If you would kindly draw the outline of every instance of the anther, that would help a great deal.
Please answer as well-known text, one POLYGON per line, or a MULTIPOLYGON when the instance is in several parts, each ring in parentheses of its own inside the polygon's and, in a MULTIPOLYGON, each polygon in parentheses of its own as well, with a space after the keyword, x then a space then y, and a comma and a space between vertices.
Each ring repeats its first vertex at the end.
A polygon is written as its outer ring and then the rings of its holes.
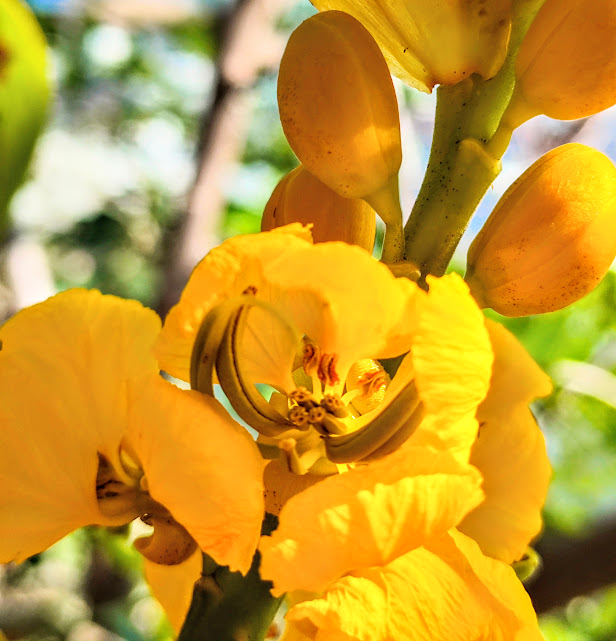
POLYGON ((338 395, 326 394, 321 401, 320 405, 329 413, 333 415, 338 418, 345 418, 349 413, 346 407, 343 403, 338 395))
POLYGON ((295 405, 289 410, 288 417, 291 422, 298 427, 305 425, 309 419, 309 412, 303 407, 299 405, 295 405))
POLYGON ((307 410, 317 406, 318 404, 314 396, 307 388, 301 386, 293 390, 288 396, 293 400, 299 405, 303 407, 307 410))
POLYGON ((326 416, 326 412, 324 408, 320 406, 318 406, 311 409, 308 413, 308 419, 310 423, 318 425, 322 423, 326 416))
POLYGON ((320 381, 326 385, 332 386, 338 383, 340 380, 335 368, 338 356, 335 354, 323 354, 319 360, 317 373, 320 381))
POLYGON ((371 372, 367 372, 360 378, 359 382, 363 389, 363 395, 369 396, 379 391, 383 386, 387 385, 387 379, 386 374, 382 371, 373 371, 371 372))
POLYGON ((309 376, 317 371, 320 355, 320 351, 316 345, 312 343, 306 338, 304 338, 303 359, 303 366, 304 370, 309 376))

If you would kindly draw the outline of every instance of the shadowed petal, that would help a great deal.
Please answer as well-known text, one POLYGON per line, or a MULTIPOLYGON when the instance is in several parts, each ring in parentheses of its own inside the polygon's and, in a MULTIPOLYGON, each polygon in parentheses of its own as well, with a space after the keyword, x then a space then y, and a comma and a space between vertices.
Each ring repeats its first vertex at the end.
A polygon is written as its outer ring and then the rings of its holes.
POLYGON ((263 463, 255 443, 247 432, 230 418, 218 401, 197 392, 181 390, 157 377, 153 382, 145 382, 140 392, 135 394, 128 442, 143 468, 151 496, 166 507, 177 521, 186 528, 202 549, 218 563, 246 573, 250 566, 259 538, 264 511, 263 496, 263 463))
POLYGON ((192 600, 193 588, 196 581, 201 576, 202 562, 202 552, 198 550, 184 562, 176 565, 161 565, 144 558, 144 568, 145 576, 154 597, 159 601, 166 613, 177 636, 183 624, 192 600))
POLYGON ((522 557, 529 543, 541 529, 541 510, 545 500, 551 472, 543 436, 528 406, 533 399, 551 393, 551 382, 511 333, 498 324, 488 321, 487 325, 495 354, 495 360, 490 390, 487 397, 480 407, 477 416, 481 426, 478 438, 472 449, 470 462, 481 470, 484 480, 483 488, 486 496, 484 502, 465 518, 459 529, 478 541, 484 553, 509 563, 522 557))

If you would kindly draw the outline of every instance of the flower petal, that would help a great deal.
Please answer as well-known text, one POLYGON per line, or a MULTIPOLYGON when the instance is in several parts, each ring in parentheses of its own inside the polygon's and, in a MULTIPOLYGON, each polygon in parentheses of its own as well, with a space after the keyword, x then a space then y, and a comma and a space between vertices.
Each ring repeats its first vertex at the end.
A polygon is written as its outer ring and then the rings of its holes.
POLYGON ((177 635, 180 631, 191 603, 194 585, 201 575, 202 563, 202 552, 198 550, 184 562, 176 565, 161 565, 144 558, 144 568, 145 576, 154 597, 158 600, 165 611, 173 629, 177 635))
POLYGON ((146 382, 134 398, 128 442, 144 470, 151 496, 167 508, 178 522, 185 527, 202 549, 218 563, 246 573, 250 566, 259 538, 264 511, 263 496, 263 463, 255 443, 247 432, 230 418, 218 401, 194 391, 181 390, 157 377, 153 382, 146 382))
POLYGON ((0 562, 19 561, 45 549, 76 528, 88 524, 117 524, 100 513, 95 495, 99 452, 114 466, 120 470, 119 446, 128 421, 127 382, 133 378, 158 371, 151 350, 160 327, 158 316, 135 301, 127 301, 95 291, 71 290, 18 313, 0 329, 0 485, 4 490, 0 499, 0 562))
POLYGON ((287 613, 287 620, 308 639, 316 641, 406 641, 467 641, 471 639, 491 639, 502 641, 539 641, 541 637, 530 601, 512 569, 506 565, 483 556, 474 542, 455 532, 432 540, 429 546, 413 550, 382 568, 370 568, 342 578, 327 589, 323 597, 296 605, 287 613))
MULTIPOLYGON (((190 381, 190 364, 193 345, 202 322, 208 312, 221 302, 240 295, 245 292, 255 292, 262 301, 273 302, 274 294, 262 273, 268 264, 280 260, 288 252, 311 245, 310 231, 299 224, 294 224, 268 232, 234 237, 213 250, 195 267, 177 305, 172 308, 166 319, 156 350, 162 368, 170 374, 184 381, 190 381)), ((247 355, 243 370, 247 378, 260 382, 266 382, 283 388, 287 386, 289 373, 280 364, 280 360, 289 359, 291 365, 294 352, 289 356, 286 344, 272 355, 280 333, 278 325, 269 315, 256 313, 249 323, 246 339, 245 351, 247 355), (255 319, 262 322, 255 326, 255 319), (259 328, 253 331, 252 326, 259 328), (281 371, 284 375, 281 381, 281 371)))
POLYGON ((541 511, 547 492, 551 471, 542 434, 528 406, 532 399, 549 394, 551 390, 550 380, 540 369, 512 334, 499 324, 489 321, 487 325, 495 354, 495 360, 490 390, 477 415, 481 426, 478 438, 472 449, 470 462, 481 470, 484 480, 485 501, 466 517, 459 529, 476 540, 485 554, 510 563, 522 557, 528 544, 541 529, 541 511))
POLYGON ((280 303, 293 319, 298 328, 317 344, 323 353, 333 353, 338 356, 337 371, 342 381, 353 363, 364 358, 386 358, 396 356, 409 350, 412 327, 408 315, 409 309, 414 309, 414 300, 420 291, 416 284, 405 278, 396 279, 388 268, 374 259, 364 249, 338 242, 332 242, 301 248, 268 267, 268 280, 280 290, 280 303))
POLYGON ((428 445, 449 451, 466 462, 477 433, 476 409, 488 392, 493 357, 489 337, 485 327, 483 315, 471 297, 467 287, 458 275, 452 274, 441 278, 428 278, 430 289, 428 294, 418 300, 417 309, 416 332, 411 350, 416 386, 426 411, 426 417, 410 441, 412 445, 428 445))
POLYGON ((274 581, 274 594, 297 589, 320 592, 331 582, 352 570, 383 564, 420 545, 434 533, 445 531, 457 524, 464 515, 481 501, 480 477, 473 467, 461 465, 446 453, 423 448, 407 448, 378 461, 339 475, 329 477, 291 498, 281 510, 279 528, 269 537, 262 537, 260 545, 262 556, 261 575, 274 581))
POLYGON ((340 10, 350 14, 358 20, 368 29, 379 45, 393 74, 411 86, 429 93, 436 84, 456 84, 472 73, 478 73, 486 79, 491 78, 502 65, 508 44, 511 19, 511 0, 493 0, 488 3, 477 0, 434 0, 430 2, 410 2, 406 0, 361 0, 310 0, 320 10, 340 10))

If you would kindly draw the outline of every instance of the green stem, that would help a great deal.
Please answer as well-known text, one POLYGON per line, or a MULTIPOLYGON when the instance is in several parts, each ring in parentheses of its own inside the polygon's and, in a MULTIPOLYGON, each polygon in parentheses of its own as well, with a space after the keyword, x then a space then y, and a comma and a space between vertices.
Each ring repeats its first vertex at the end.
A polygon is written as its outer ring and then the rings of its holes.
POLYGON ((403 213, 400 205, 398 175, 396 172, 381 189, 363 198, 376 212, 384 222, 386 227, 381 260, 386 263, 395 263, 403 260, 404 249, 403 213))
MULTIPOLYGON (((260 554, 257 550, 249 571, 245 577, 238 572, 231 572, 228 567, 217 566, 210 558, 204 555, 204 570, 202 576, 195 584, 191 606, 177 641, 263 641, 272 621, 278 610, 283 597, 275 598, 270 594, 271 582, 264 581, 259 577, 260 554)), ((277 525, 277 518, 267 513, 261 533, 266 535, 271 533, 277 525)))
POLYGON ((441 86, 437 91, 436 123, 430 157, 425 177, 413 210, 405 228, 405 258, 419 265, 423 279, 429 273, 439 276, 444 274, 470 219, 481 199, 500 171, 500 160, 509 142, 512 128, 506 112, 515 88, 515 58, 524 36, 544 0, 518 0, 514 4, 514 14, 508 54, 498 74, 486 82, 476 74, 453 86, 441 86))

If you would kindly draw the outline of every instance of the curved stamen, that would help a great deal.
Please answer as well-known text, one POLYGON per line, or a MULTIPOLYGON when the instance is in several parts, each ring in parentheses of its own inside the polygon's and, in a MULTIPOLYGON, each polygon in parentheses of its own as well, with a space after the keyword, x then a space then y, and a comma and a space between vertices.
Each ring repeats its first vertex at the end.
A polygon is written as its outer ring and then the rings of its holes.
POLYGON ((378 452, 378 458, 393 450, 388 448, 389 443, 401 444, 411 436, 421 421, 423 414, 423 408, 418 396, 415 384, 411 382, 371 421, 357 431, 342 435, 329 435, 325 440, 327 456, 334 463, 346 463, 362 461, 378 452))
POLYGON ((299 345, 300 336, 293 326, 270 305, 251 296, 238 297, 238 304, 228 323, 217 353, 216 369, 221 386, 238 415, 252 427, 265 436, 275 436, 289 429, 292 423, 265 400, 252 383, 246 380, 242 370, 239 346, 246 327, 248 313, 251 308, 257 306, 269 312, 281 321, 282 328, 291 334, 292 341, 299 345))

